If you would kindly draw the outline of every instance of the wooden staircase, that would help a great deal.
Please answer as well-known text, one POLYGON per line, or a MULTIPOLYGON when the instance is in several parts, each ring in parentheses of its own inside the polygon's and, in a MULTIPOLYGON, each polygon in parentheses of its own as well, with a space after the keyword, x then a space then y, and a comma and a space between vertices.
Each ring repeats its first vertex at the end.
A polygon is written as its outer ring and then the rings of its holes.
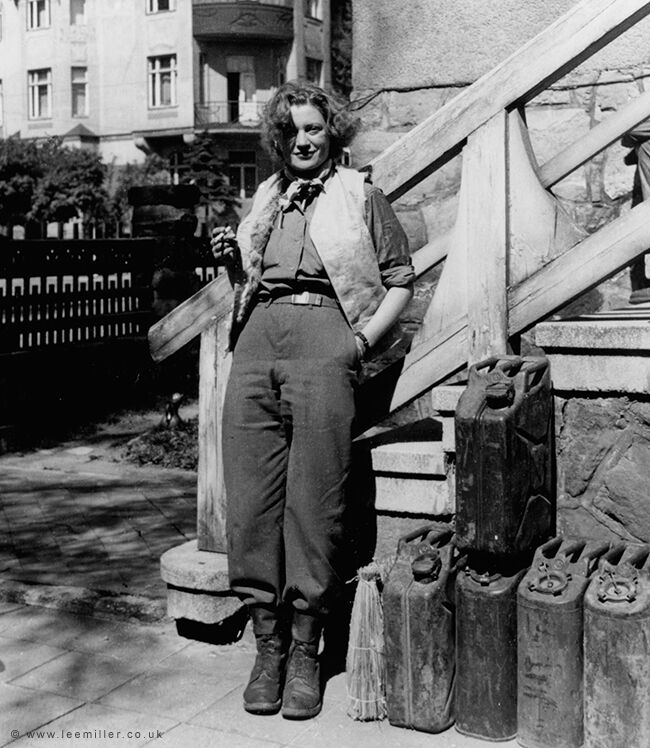
MULTIPOLYGON (((417 276, 447 258, 433 300, 406 356, 368 380, 361 391, 360 426, 364 431, 413 399, 426 395, 439 415, 440 438, 378 445, 372 455, 377 478, 377 508, 381 511, 431 515, 453 511, 453 414, 459 386, 439 387, 452 376, 483 357, 519 351, 519 335, 624 267, 650 247, 650 202, 642 203, 590 236, 574 224, 552 192, 553 186, 650 115, 650 92, 640 96, 544 164, 537 163, 527 134, 525 107, 536 95, 650 13, 650 0, 582 0, 567 14, 392 145, 370 164, 373 180, 393 201, 462 151, 463 160, 458 213, 454 229, 447 236, 437 237, 413 255, 417 276)), ((224 491, 221 466, 221 409, 230 360, 226 353, 227 319, 232 297, 226 277, 219 277, 153 327, 149 336, 153 359, 161 360, 201 334, 198 511, 198 552, 213 559, 225 553, 224 491)))

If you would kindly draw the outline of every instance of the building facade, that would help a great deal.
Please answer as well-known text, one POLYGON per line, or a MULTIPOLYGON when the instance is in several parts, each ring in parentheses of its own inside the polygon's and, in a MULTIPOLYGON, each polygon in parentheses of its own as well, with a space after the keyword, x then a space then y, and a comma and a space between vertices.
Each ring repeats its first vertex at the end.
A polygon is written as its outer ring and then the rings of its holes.
POLYGON ((212 133, 220 145, 231 181, 239 188, 241 197, 248 197, 272 167, 259 145, 261 110, 276 86, 288 79, 311 80, 328 87, 331 77, 329 0, 37 0, 0 0, 0 136, 37 139, 60 135, 67 144, 94 148, 107 163, 122 164, 142 161, 147 153, 163 154, 181 169, 180 152, 199 130, 212 133))

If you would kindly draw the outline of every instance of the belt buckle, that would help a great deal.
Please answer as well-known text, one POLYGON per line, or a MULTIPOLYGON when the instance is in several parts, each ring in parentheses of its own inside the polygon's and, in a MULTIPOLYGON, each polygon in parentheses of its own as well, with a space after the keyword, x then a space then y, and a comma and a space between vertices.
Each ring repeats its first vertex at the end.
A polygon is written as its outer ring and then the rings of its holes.
POLYGON ((293 294, 291 297, 291 301, 293 304, 304 305, 322 305, 322 298, 319 294, 315 294, 305 291, 299 294, 293 294))

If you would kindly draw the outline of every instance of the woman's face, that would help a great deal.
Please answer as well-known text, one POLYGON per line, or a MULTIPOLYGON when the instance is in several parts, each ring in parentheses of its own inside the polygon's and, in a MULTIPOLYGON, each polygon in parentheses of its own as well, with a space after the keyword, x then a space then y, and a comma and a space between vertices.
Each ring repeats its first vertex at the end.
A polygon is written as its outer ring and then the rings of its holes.
POLYGON ((281 148, 285 163, 295 172, 310 172, 316 170, 329 158, 330 138, 326 123, 320 111, 310 103, 300 105, 292 105, 290 109, 293 125, 282 137, 281 148))

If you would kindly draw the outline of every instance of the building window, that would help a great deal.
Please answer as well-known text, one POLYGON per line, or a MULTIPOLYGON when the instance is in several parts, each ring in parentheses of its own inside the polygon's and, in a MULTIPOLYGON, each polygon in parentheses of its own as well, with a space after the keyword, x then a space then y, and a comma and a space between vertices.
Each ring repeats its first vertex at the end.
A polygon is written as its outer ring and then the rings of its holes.
POLYGON ((308 82, 318 85, 321 85, 322 61, 312 58, 306 58, 306 75, 308 82))
POLYGON ((199 104, 204 105, 208 99, 207 87, 208 77, 208 68, 207 55, 202 52, 199 55, 199 104))
POLYGON ((166 12, 175 10, 175 0, 147 0, 147 13, 151 14, 155 13, 166 12))
POLYGON ((27 7, 27 27, 29 30, 47 27, 50 25, 50 0, 28 0, 27 7))
POLYGON ((71 111, 72 117, 83 117, 88 116, 88 94, 87 71, 87 67, 71 67, 71 93, 72 109, 71 111))
POLYGON ((322 20, 322 13, 321 0, 305 0, 305 15, 318 20, 322 20))
POLYGON ((152 108, 175 106, 177 101, 176 94, 176 84, 177 74, 176 55, 166 55, 148 58, 149 100, 149 107, 152 108))
POLYGON ((85 25, 86 21, 85 14, 86 0, 70 0, 70 25, 85 25))
POLYGON ((228 174, 230 185, 236 188, 240 198, 252 197, 257 186, 257 174, 256 155, 255 151, 230 151, 228 159, 228 174))
POLYGON ((51 117, 52 83, 52 72, 50 68, 37 70, 28 71, 29 119, 43 119, 51 117))

